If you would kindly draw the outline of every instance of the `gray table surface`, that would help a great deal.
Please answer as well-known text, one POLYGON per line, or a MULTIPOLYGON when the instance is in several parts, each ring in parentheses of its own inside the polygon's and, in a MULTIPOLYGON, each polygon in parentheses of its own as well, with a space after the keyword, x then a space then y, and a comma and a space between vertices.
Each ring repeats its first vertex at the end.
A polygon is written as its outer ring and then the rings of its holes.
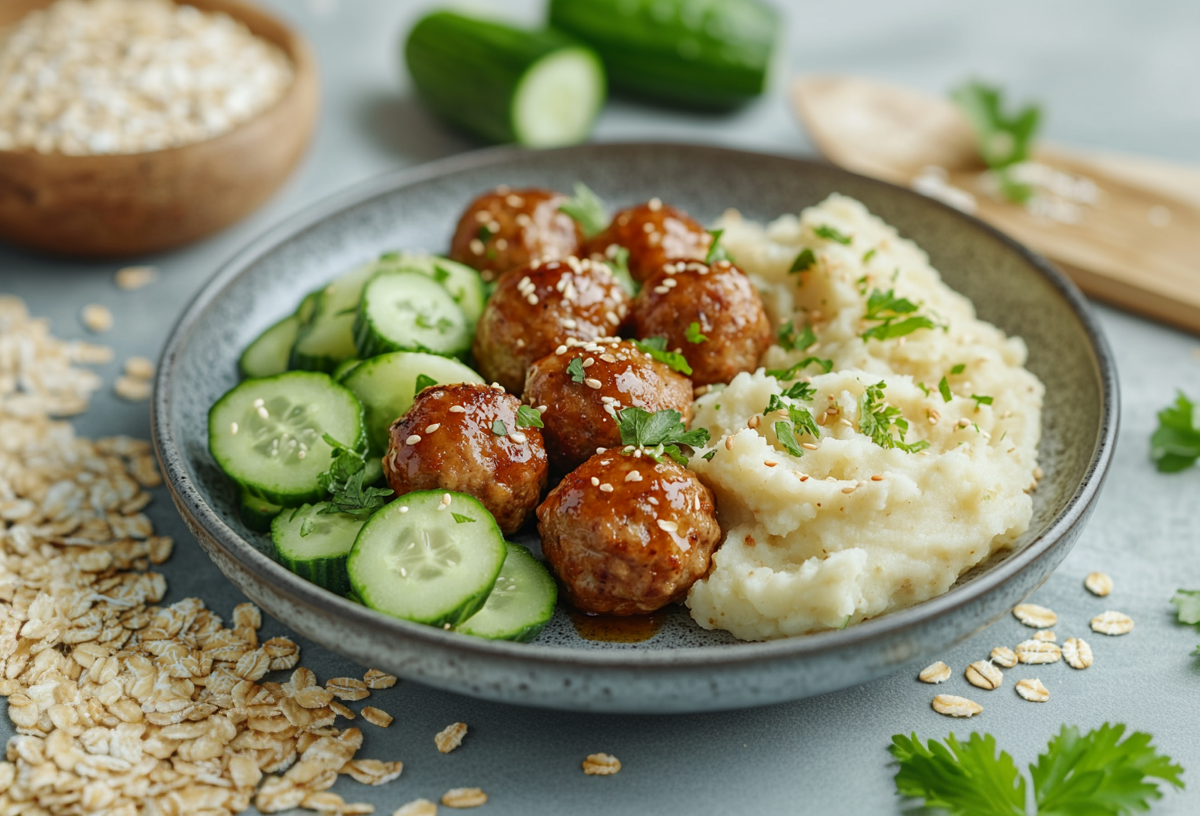
MULTIPOLYGON (((1113 720, 1154 734, 1158 745, 1187 768, 1188 791, 1168 793, 1156 813, 1200 812, 1200 659, 1190 656, 1200 634, 1174 623, 1168 600, 1177 587, 1200 588, 1200 470, 1169 476, 1156 474, 1146 456, 1156 412, 1180 386, 1200 397, 1200 341, 1109 308, 1096 308, 1119 362, 1124 414, 1115 460, 1096 513, 1077 547, 1033 599, 1059 611, 1059 638, 1086 633, 1089 617, 1110 607, 1134 616, 1138 628, 1121 639, 1091 635, 1097 663, 1085 673, 1057 665, 1024 674, 1040 675, 1054 696, 1044 706, 1025 703, 1007 685, 991 694, 970 688, 960 674, 967 663, 1028 634, 1014 619, 1004 620, 944 655, 956 675, 937 691, 968 693, 987 708, 982 716, 963 723, 942 718, 928 707, 934 690, 907 674, 796 703, 754 710, 666 717, 598 716, 530 710, 476 701, 404 681, 371 699, 397 717, 386 732, 367 724, 363 756, 405 760, 404 775, 384 788, 367 788, 344 777, 334 789, 353 801, 371 801, 383 814, 419 795, 433 799, 452 786, 482 786, 492 797, 481 813, 820 813, 879 814, 899 812, 886 747, 894 733, 915 731, 925 738, 989 730, 1023 767, 1064 723, 1089 728, 1113 720), (578 763, 596 750, 614 753, 625 766, 615 778, 585 777, 578 763), (472 728, 462 748, 446 757, 436 752, 431 735, 455 720, 472 728), (1117 586, 1107 601, 1088 596, 1081 581, 1092 569, 1110 572, 1117 586)), ((1200 73, 1200 5, 1162 2, 1152 6, 1085 2, 977 4, 922 0, 897 4, 864 0, 844 3, 788 3, 782 75, 805 71, 854 72, 941 92, 970 75, 998 81, 1022 98, 1039 98, 1049 111, 1045 133, 1056 140, 1200 162, 1200 111, 1193 82, 1200 73)), ((129 354, 156 357, 177 313, 221 262, 267 227, 322 196, 386 169, 427 161, 478 146, 434 122, 416 103, 398 66, 398 41, 427 3, 386 0, 269 0, 311 36, 323 67, 324 105, 317 140, 297 173, 269 205, 232 230, 184 250, 136 260, 161 267, 161 281, 136 293, 122 292, 113 285, 114 263, 59 262, 0 248, 0 292, 19 294, 64 337, 86 337, 77 312, 86 303, 106 303, 117 315, 117 327, 101 339, 115 348, 117 362, 99 369, 110 383, 129 354)), ((656 139, 707 142, 793 155, 814 152, 787 109, 782 81, 770 95, 731 116, 713 116, 660 110, 618 100, 609 105, 596 128, 596 140, 656 139)), ((172 600, 197 594, 224 615, 242 598, 197 547, 162 489, 148 511, 159 531, 177 538, 176 554, 164 568, 172 600)), ((85 436, 126 433, 149 438, 148 406, 119 401, 106 389, 75 424, 85 436)), ((359 667, 303 640, 303 662, 324 677, 354 674, 359 667)), ((478 4, 533 21, 542 5, 534 0, 496 0, 478 4)), ((286 626, 269 620, 267 631, 284 634, 286 626)), ((11 734, 8 719, 0 717, 0 736, 11 734)))

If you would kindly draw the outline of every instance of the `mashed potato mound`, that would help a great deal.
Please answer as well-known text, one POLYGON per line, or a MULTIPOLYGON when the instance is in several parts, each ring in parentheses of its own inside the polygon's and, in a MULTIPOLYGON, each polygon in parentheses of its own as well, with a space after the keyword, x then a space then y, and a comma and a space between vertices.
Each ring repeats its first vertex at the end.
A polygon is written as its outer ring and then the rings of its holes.
POLYGON ((976 318, 971 302, 945 285, 924 252, 851 198, 836 195, 796 216, 785 216, 763 228, 729 211, 715 227, 724 229, 723 244, 761 291, 775 326, 812 327, 817 343, 805 349, 773 345, 762 358, 766 370, 786 369, 811 356, 833 361, 830 374, 814 362, 792 376, 811 383, 811 392, 799 398, 782 396, 796 379, 777 380, 760 369, 698 399, 692 426, 710 430, 713 447, 698 451, 689 464, 716 493, 724 539, 707 577, 694 584, 686 601, 695 620, 705 628, 724 629, 745 640, 763 640, 841 627, 913 605, 947 591, 963 572, 1022 535, 1030 521, 1043 386, 1024 366, 1025 343, 976 318), (938 325, 894 338, 862 340, 864 331, 882 321, 865 319, 870 295, 891 292, 919 307, 895 318, 926 317, 938 325), (790 421, 786 406, 810 411, 820 435, 798 434, 802 457, 790 454, 776 433, 777 423, 790 421), (807 247, 815 260, 805 272, 788 272, 799 252, 807 247), (938 389, 944 378, 952 399, 946 401, 938 389), (765 413, 774 394, 779 406, 765 413))

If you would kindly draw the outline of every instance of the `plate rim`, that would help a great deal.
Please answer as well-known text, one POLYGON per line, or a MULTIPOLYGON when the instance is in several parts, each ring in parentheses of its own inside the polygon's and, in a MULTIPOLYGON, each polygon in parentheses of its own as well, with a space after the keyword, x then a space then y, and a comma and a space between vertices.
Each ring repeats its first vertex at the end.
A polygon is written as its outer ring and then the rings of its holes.
POLYGON ((537 152, 509 146, 486 148, 372 176, 323 197, 293 213, 252 240, 217 268, 175 320, 161 353, 154 382, 150 432, 169 492, 185 520, 200 526, 227 557, 293 604, 331 614, 366 633, 405 638, 428 647, 492 659, 518 659, 521 663, 605 669, 666 670, 741 666, 778 659, 821 655, 864 644, 940 618, 987 595, 1051 552, 1075 525, 1084 522, 1111 465, 1121 418, 1116 364, 1105 337, 1080 290, 1047 260, 982 220, 903 187, 849 171, 828 163, 794 156, 699 143, 636 140, 595 142, 537 152), (769 640, 658 649, 585 649, 472 638, 383 615, 336 595, 293 574, 234 531, 205 500, 188 473, 177 432, 170 420, 171 388, 180 349, 188 342, 201 315, 250 267, 283 244, 339 213, 377 197, 449 174, 498 165, 529 156, 598 150, 685 150, 718 154, 730 159, 772 159, 803 167, 835 171, 950 212, 1014 251, 1043 276, 1080 322, 1093 352, 1101 387, 1100 428, 1084 477, 1046 531, 984 575, 919 604, 843 629, 769 640))

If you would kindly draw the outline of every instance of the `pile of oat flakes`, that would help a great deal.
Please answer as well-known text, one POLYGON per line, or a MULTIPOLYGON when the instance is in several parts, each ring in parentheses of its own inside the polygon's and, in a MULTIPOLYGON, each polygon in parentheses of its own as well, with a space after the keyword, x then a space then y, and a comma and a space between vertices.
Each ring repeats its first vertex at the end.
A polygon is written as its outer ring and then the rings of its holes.
MULTIPOLYGON (((146 490, 161 483, 149 443, 124 437, 90 440, 77 437, 69 423, 54 418, 83 412, 101 379, 77 365, 111 360, 107 348, 53 339, 46 321, 31 319, 20 299, 0 296, 0 645, 0 689, 17 732, 0 767, 0 816, 54 816, 74 814, 226 816, 256 805, 264 814, 299 807, 332 814, 371 813, 370 804, 349 804, 329 790, 341 773, 375 786, 399 776, 402 763, 353 758, 362 742, 361 730, 336 725, 342 701, 364 699, 372 689, 388 688, 397 678, 370 670, 364 678, 336 678, 321 686, 311 671, 297 667, 299 646, 284 636, 259 642, 260 613, 251 603, 237 606, 230 626, 195 597, 160 608, 167 589, 165 578, 151 569, 171 556, 172 539, 155 535, 142 510, 152 498, 146 490), (267 671, 295 669, 286 683, 265 682, 267 671)), ((402 813, 434 813, 436 805, 420 800, 400 809, 402 813)), ((367 720, 385 726, 391 716, 375 708, 367 720)))

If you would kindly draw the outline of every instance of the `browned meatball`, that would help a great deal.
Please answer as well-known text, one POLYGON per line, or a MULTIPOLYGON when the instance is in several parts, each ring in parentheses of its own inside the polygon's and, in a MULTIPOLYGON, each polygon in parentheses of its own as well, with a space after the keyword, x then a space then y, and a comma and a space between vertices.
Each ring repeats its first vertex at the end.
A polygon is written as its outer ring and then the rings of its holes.
POLYGON ((598 447, 618 448, 622 441, 615 415, 622 408, 636 406, 651 412, 667 409, 679 411, 685 423, 691 419, 693 386, 687 378, 638 350, 631 342, 611 338, 592 342, 571 341, 563 348, 537 361, 529 370, 523 399, 533 406, 545 406, 543 431, 552 465, 560 473, 572 470, 593 455, 598 447), (570 369, 574 360, 579 361, 573 374, 570 369))
POLYGON ((614 334, 624 324, 629 313, 630 299, 605 264, 570 257, 565 261, 550 261, 524 267, 503 278, 487 304, 477 327, 473 350, 477 368, 487 380, 498 382, 512 393, 521 394, 528 366, 571 338, 589 340, 614 334))
POLYGON ((756 370, 762 354, 771 343, 771 329, 761 299, 747 277, 727 261, 718 261, 710 266, 700 262, 668 262, 659 273, 646 282, 634 302, 634 323, 638 337, 666 337, 668 349, 681 349, 693 371, 691 378, 697 386, 729 382, 739 372, 756 370), (693 343, 687 337, 692 322, 698 324, 699 333, 708 339, 693 343))
POLYGON ((577 223, 557 208, 568 199, 555 191, 536 189, 514 190, 501 187, 479 197, 469 205, 459 221, 451 246, 450 258, 480 271, 485 280, 491 281, 508 271, 537 260, 559 259, 579 253, 583 235, 577 223))
POLYGON ((658 464, 647 456, 637 457, 614 451, 595 455, 556 486, 537 510, 543 551, 576 607, 586 612, 625 615, 652 612, 673 601, 681 600, 694 582, 708 571, 712 553, 720 539, 713 495, 692 472, 668 460, 658 464))
POLYGON ((548 463, 544 441, 538 428, 517 425, 518 399, 491 387, 475 383, 428 387, 420 393, 410 410, 391 426, 389 449, 382 462, 388 483, 398 496, 417 490, 439 489, 466 493, 475 497, 490 511, 505 534, 517 531, 535 509, 548 480, 548 463))
POLYGON ((586 242, 583 251, 584 255, 612 257, 607 248, 615 244, 629 250, 628 268, 635 281, 643 281, 655 274, 668 259, 705 259, 713 238, 702 225, 680 210, 653 199, 648 203, 628 208, 617 213, 606 230, 586 242))

